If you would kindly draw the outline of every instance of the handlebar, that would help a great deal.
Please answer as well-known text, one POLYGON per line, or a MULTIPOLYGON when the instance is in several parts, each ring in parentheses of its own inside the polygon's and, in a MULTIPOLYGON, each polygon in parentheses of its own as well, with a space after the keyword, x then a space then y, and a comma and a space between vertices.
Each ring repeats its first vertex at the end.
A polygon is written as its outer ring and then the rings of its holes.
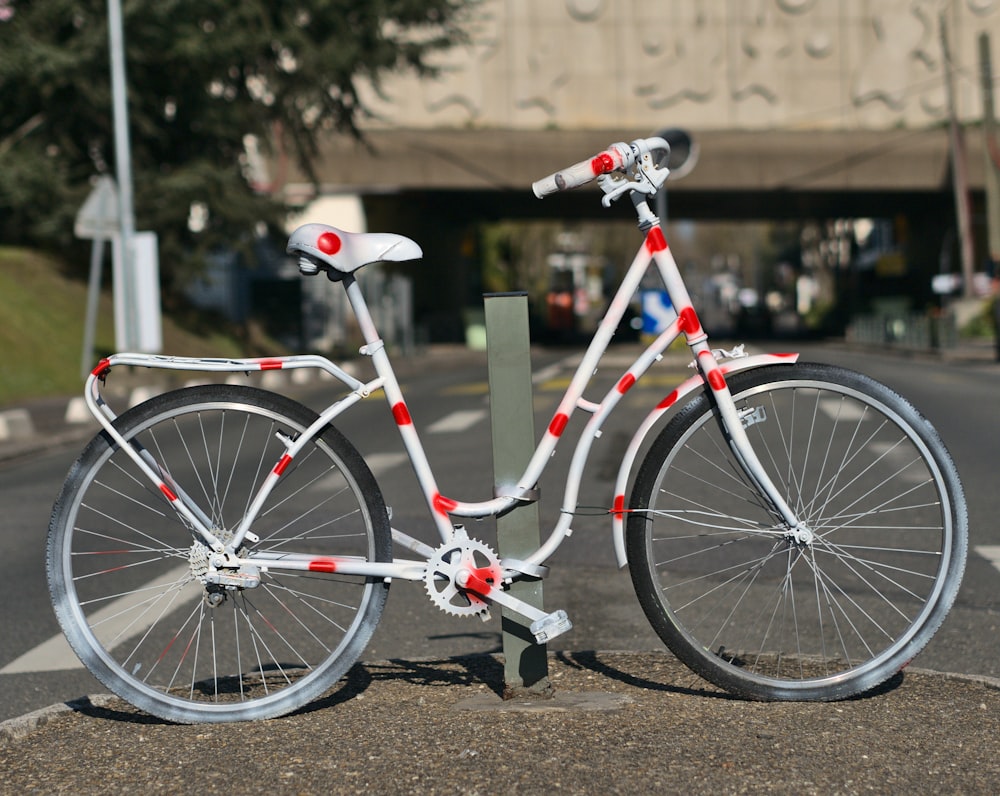
POLYGON ((617 171, 625 172, 633 166, 639 158, 655 150, 664 150, 669 153, 669 146, 663 138, 659 137, 634 140, 631 144, 615 143, 593 157, 570 166, 533 183, 532 188, 536 197, 540 198, 558 191, 579 187, 602 175, 617 171))

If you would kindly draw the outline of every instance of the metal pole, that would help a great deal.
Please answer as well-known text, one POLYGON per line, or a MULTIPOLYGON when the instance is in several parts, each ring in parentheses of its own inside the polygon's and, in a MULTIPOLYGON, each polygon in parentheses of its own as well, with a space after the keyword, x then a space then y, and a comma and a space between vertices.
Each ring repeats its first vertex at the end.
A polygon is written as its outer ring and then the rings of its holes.
POLYGON ((137 338, 136 329, 132 241, 135 229, 128 120, 122 11, 120 0, 108 0, 109 41, 111 69, 115 152, 119 204, 121 270, 121 285, 115 285, 114 289, 121 292, 120 299, 123 303, 126 347, 131 350, 135 345, 137 338))
POLYGON ((979 42, 984 124, 983 128, 985 164, 986 208, 988 239, 988 251, 993 271, 994 294, 992 300, 996 361, 1000 361, 1000 295, 997 291, 997 287, 1000 283, 1000 146, 998 142, 993 91, 994 93, 990 35, 986 32, 981 32, 979 42))
POLYGON ((995 114, 990 35, 984 31, 979 36, 980 65, 983 106, 984 163, 986 195, 986 209, 989 255, 995 267, 1000 264, 1000 154, 997 143, 997 123, 995 114))
POLYGON ((974 257, 971 224, 971 211, 969 195, 966 156, 963 132, 958 119, 954 90, 954 66, 951 54, 945 13, 941 12, 939 19, 942 53, 944 62, 945 84, 948 108, 951 163, 955 197, 963 279, 963 295, 967 298, 973 296, 974 257))
POLYGON ((92 250, 88 286, 88 292, 81 359, 81 377, 85 379, 90 373, 94 365, 93 353, 99 303, 101 280, 101 272, 104 253, 105 239, 96 236, 92 242, 92 250))
MULTIPOLYGON (((500 490, 517 482, 531 457, 535 446, 528 324, 527 295, 523 293, 486 294, 485 309, 495 485, 500 490)), ((504 698, 532 695, 550 695, 552 690, 547 675, 547 647, 536 644, 527 624, 520 616, 501 608, 502 645, 505 662, 504 698)), ((521 507, 497 519, 498 548, 501 557, 525 558, 540 546, 538 504, 532 503, 521 507)), ((509 588, 512 595, 538 608, 542 608, 542 580, 520 580, 509 588)))

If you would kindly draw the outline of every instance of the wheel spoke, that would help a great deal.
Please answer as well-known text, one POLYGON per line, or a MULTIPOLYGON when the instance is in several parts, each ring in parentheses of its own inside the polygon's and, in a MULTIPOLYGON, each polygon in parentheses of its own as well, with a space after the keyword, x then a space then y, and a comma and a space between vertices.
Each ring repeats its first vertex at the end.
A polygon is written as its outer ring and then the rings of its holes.
MULTIPOLYGON (((246 589, 210 584, 209 548, 197 540, 126 454, 100 437, 70 474, 50 528, 49 573, 59 621, 86 664, 113 691, 151 713, 177 722, 225 721, 282 715, 319 696, 348 670, 373 632, 385 600, 386 583, 325 573, 273 572, 262 566, 260 586, 246 589)), ((299 435, 316 421, 316 413, 286 399, 250 388, 216 385, 173 392, 132 409, 118 420, 120 430, 156 469, 182 488, 213 525, 211 532, 225 542, 232 538, 263 482, 287 449, 284 440, 299 435)), ((391 529, 379 489, 357 451, 337 432, 329 428, 300 451, 262 507, 252 527, 257 541, 237 552, 245 557, 285 554, 350 557, 361 560, 391 560, 391 529)))
POLYGON ((712 681, 736 693, 761 698, 835 699, 868 689, 892 675, 925 645, 944 617, 959 587, 967 544, 964 500, 954 467, 932 428, 898 396, 868 378, 827 366, 797 364, 735 374, 728 383, 739 410, 749 419, 747 434, 768 475, 809 532, 807 538, 784 527, 744 473, 720 430, 720 422, 706 394, 679 410, 654 443, 638 475, 628 518, 627 539, 631 573, 642 605, 654 628, 676 655, 712 681))

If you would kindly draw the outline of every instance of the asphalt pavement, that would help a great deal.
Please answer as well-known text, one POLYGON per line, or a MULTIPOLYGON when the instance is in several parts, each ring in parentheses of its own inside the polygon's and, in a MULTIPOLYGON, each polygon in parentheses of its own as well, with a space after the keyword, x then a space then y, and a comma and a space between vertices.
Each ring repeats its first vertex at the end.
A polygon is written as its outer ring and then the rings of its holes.
MULTIPOLYGON (((355 793, 373 790, 384 793, 756 793, 995 793, 1000 789, 1000 680, 909 668, 872 693, 834 703, 759 703, 734 699, 698 678, 666 651, 563 651, 549 652, 548 674, 553 696, 503 700, 503 661, 496 653, 443 659, 369 660, 355 666, 330 694, 289 717, 234 725, 173 725, 148 716, 113 696, 94 694, 0 723, 0 793, 177 793, 194 792, 355 793)), ((5 411, 7 434, 0 434, 0 460, 12 460, 53 444, 71 444, 91 436, 94 427, 72 419, 78 408, 51 400, 5 411)), ((413 368, 454 361, 455 352, 436 351, 410 361, 413 368)), ((968 355, 989 358, 991 350, 968 355)))

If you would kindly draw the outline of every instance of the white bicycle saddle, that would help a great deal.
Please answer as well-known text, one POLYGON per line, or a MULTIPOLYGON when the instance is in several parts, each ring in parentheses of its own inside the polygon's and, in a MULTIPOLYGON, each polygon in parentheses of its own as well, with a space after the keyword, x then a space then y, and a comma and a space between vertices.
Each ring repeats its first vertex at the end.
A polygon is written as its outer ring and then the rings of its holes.
POLYGON ((317 223, 309 223, 298 228, 290 235, 286 251, 290 254, 305 255, 304 259, 300 259, 300 270, 307 274, 316 274, 321 267, 315 260, 340 274, 349 274, 370 263, 385 261, 407 261, 422 257, 422 251, 418 244, 406 237, 391 233, 356 233, 344 231, 328 225, 317 223))

